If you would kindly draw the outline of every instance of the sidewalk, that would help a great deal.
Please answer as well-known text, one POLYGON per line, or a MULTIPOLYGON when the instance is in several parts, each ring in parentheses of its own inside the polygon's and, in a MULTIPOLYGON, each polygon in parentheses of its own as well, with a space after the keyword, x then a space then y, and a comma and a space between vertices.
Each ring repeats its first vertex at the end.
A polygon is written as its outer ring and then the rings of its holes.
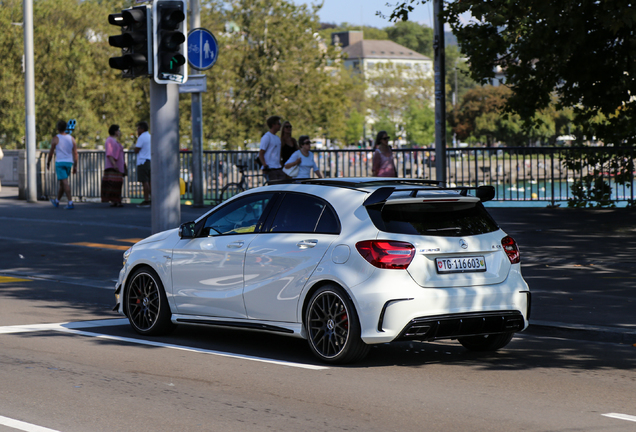
POLYGON ((503 229, 518 242, 521 254, 522 272, 532 291, 532 308, 530 332, 561 337, 632 344, 636 344, 636 209, 606 209, 536 208, 490 208, 489 210, 503 229))
MULTIPOLYGON (((516 239, 521 251, 522 272, 533 294, 529 333, 586 340, 636 344, 636 209, 585 209, 522 207, 492 207, 488 209, 505 232, 516 239)), ((53 218, 95 230, 133 228, 141 238, 150 235, 150 209, 127 204, 122 208, 111 208, 101 203, 76 203, 74 210, 54 209, 47 200, 31 204, 17 198, 18 188, 3 186, 0 192, 0 228, 4 218, 20 218, 42 224, 53 218)), ((181 210, 181 222, 193 220, 209 209, 182 205, 181 210)))

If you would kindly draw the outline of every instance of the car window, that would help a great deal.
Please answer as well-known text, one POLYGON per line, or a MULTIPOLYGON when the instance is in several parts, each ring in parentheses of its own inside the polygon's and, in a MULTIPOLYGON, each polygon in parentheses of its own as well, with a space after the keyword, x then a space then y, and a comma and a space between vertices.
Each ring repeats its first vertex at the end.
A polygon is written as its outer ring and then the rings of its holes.
POLYGON ((481 203, 418 203, 414 204, 374 205, 367 208, 372 221, 379 230, 392 233, 455 237, 482 234, 492 232, 499 229, 497 224, 488 213, 481 203))
POLYGON ((340 230, 340 225, 333 209, 322 199, 308 195, 291 193, 287 193, 284 197, 268 232, 321 233, 338 234, 340 230))
POLYGON ((340 224, 335 212, 331 206, 327 205, 324 209, 319 221, 315 232, 319 233, 328 234, 340 234, 340 224))
POLYGON ((254 194, 232 201, 220 209, 211 214, 205 221, 201 236, 207 236, 237 234, 251 233, 256 231, 259 222, 266 208, 274 194, 254 194))

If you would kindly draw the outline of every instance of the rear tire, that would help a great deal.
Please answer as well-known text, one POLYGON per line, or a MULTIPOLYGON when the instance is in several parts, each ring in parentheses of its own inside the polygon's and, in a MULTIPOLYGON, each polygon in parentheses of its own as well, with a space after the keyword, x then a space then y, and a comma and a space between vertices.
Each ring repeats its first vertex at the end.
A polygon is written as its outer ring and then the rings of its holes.
POLYGON ((163 285, 159 277, 155 271, 148 267, 141 267, 134 272, 130 277, 127 286, 125 298, 125 311, 129 319, 131 325, 136 332, 143 335, 163 335, 168 333, 173 330, 176 326, 171 320, 171 313, 163 285))
POLYGON ((238 183, 229 183, 220 190, 220 196, 221 202, 223 202, 242 192, 246 190, 238 183))
POLYGON ((468 350, 481 352, 490 351, 495 351, 506 346, 513 338, 514 333, 502 333, 504 334, 483 335, 458 338, 458 341, 468 350))
POLYGON ((370 348, 360 338, 361 330, 359 320, 353 304, 344 290, 335 284, 329 284, 318 289, 311 297, 305 315, 305 322, 310 349, 321 361, 334 364, 341 364, 353 362, 360 360, 366 356, 370 348))

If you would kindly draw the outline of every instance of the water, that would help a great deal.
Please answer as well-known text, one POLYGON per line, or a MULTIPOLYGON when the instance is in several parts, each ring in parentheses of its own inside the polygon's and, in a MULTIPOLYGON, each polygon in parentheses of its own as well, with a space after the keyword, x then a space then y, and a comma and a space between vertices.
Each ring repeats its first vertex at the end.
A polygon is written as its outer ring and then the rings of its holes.
MULTIPOLYGON (((488 202, 486 206, 495 207, 546 207, 554 204, 563 207, 567 207, 569 198, 573 198, 571 188, 573 181, 556 181, 553 188, 552 182, 548 181, 530 181, 518 184, 492 184, 495 188, 496 192, 495 200, 488 202)), ((631 189, 623 185, 618 185, 614 182, 610 180, 610 185, 612 189, 611 199, 615 201, 615 207, 627 207, 626 201, 633 198, 631 189)))

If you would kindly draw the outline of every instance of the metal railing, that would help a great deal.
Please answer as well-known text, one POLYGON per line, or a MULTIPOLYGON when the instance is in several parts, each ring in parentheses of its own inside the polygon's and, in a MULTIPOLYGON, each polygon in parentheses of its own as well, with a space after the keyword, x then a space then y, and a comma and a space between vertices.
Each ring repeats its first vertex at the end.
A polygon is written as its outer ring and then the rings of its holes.
MULTIPOLYGON (((634 148, 588 147, 582 148, 522 147, 514 148, 447 148, 447 184, 459 186, 474 186, 490 184, 496 187, 495 201, 544 201, 553 203, 573 199, 572 185, 591 176, 608 182, 612 188, 611 200, 618 201, 634 201, 634 172, 629 173, 623 184, 617 184, 609 158, 634 159, 634 148), (564 163, 568 157, 577 154, 581 162, 573 170, 564 163), (605 161, 586 166, 581 154, 605 161), (606 155, 605 160, 599 155, 606 155)), ((226 183, 239 182, 242 177, 236 165, 246 165, 246 180, 249 188, 263 185, 264 179, 255 162, 257 151, 205 151, 203 155, 204 200, 214 202, 219 196, 220 191, 226 183)), ((373 151, 369 149, 348 149, 344 150, 315 150, 314 155, 317 165, 325 177, 371 177, 373 151)), ((80 200, 91 200, 100 198, 100 187, 104 166, 104 151, 79 151, 78 175, 71 176, 72 193, 80 200)), ((436 180, 435 153, 434 149, 398 149, 393 150, 399 177, 436 180)), ((123 198, 130 200, 143 199, 141 184, 136 181, 136 155, 132 152, 125 152, 129 175, 124 179, 123 198)), ((192 153, 188 151, 179 152, 182 179, 187 185, 183 200, 192 200, 192 153)), ((57 189, 55 170, 43 170, 47 153, 41 152, 39 162, 43 196, 53 196, 57 189)))

